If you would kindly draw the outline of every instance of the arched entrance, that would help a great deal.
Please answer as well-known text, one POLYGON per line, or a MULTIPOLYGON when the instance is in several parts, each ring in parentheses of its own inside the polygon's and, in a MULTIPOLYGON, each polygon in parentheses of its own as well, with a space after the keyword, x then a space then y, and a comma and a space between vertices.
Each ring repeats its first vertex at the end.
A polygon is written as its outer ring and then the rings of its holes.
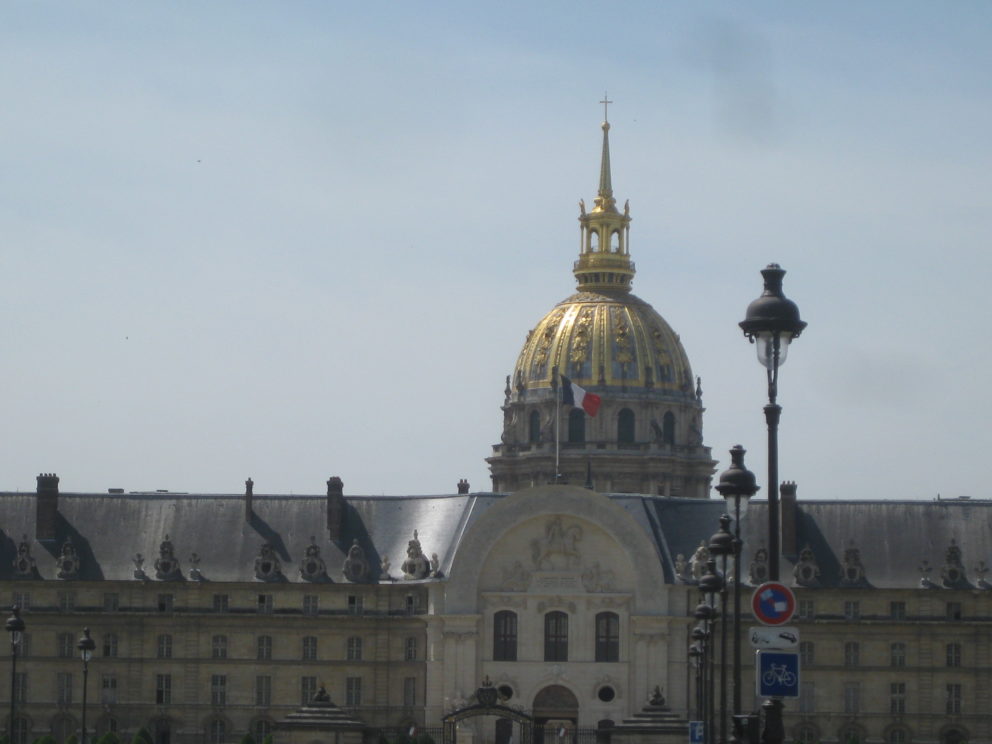
POLYGON ((534 736, 534 744, 570 744, 576 740, 579 704, 574 694, 566 687, 559 685, 551 685, 540 690, 534 698, 533 707, 533 715, 535 727, 534 736))
POLYGON ((487 676, 476 693, 476 704, 467 706, 448 714, 442 719, 443 727, 443 744, 456 744, 456 734, 458 722, 468 718, 483 716, 497 717, 495 729, 496 740, 512 741, 513 723, 518 724, 519 733, 518 744, 532 744, 533 718, 522 712, 499 703, 497 690, 487 676))

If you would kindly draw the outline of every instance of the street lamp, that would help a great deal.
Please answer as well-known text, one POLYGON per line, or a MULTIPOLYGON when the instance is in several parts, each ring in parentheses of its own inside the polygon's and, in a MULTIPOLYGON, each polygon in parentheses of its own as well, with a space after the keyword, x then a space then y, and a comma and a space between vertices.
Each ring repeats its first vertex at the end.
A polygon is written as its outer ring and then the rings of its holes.
POLYGON ((81 730, 81 744, 86 744, 87 730, 86 722, 87 702, 87 694, 88 664, 92 658, 95 647, 95 643, 90 636, 90 629, 86 627, 79 639, 77 644, 83 664, 82 707, 81 730))
POLYGON ((772 581, 779 581, 780 530, 778 488, 778 445, 777 438, 781 407, 777 405, 777 388, 778 370, 785 362, 790 342, 801 334, 807 323, 800 320, 798 306, 783 295, 782 281, 786 272, 777 264, 772 263, 761 271, 764 281, 764 292, 748 306, 745 320, 738 323, 747 338, 755 344, 759 361, 767 370, 769 402, 764 408, 768 431, 768 456, 769 574, 772 581))
POLYGON ((719 482, 715 488, 726 499, 728 506, 733 505, 734 525, 733 553, 734 559, 734 619, 733 642, 733 713, 738 716, 741 712, 741 561, 742 544, 740 526, 741 517, 746 509, 749 499, 759 490, 754 474, 744 467, 744 448, 736 444, 730 451, 731 459, 731 466, 720 475, 719 482))
POLYGON ((726 673, 727 643, 727 604, 726 600, 727 586, 727 557, 732 554, 734 547, 734 539, 728 528, 731 520, 729 514, 725 514, 720 517, 720 528, 711 538, 708 548, 711 555, 720 558, 720 601, 720 738, 721 743, 727 741, 727 677, 726 673))
POLYGON ((705 572, 700 579, 698 584, 702 597, 702 602, 696 607, 695 616, 704 622, 707 642, 706 650, 708 681, 706 696, 707 701, 704 727, 705 733, 705 741, 711 744, 716 741, 714 728, 715 690, 715 677, 714 673, 715 653, 715 645, 713 641, 713 625, 716 619, 715 598, 720 592, 723 586, 723 579, 717 574, 715 561, 712 557, 707 560, 705 572))
MULTIPOLYGON (((766 368, 768 385, 768 403, 764 408, 768 432, 768 512, 769 576, 772 581, 779 581, 780 534, 778 463, 778 430, 781 408, 777 403, 778 368, 785 362, 790 342, 801 334, 807 323, 801 320, 797 305, 785 297, 782 288, 782 281, 786 272, 777 264, 772 263, 763 270, 764 288, 762 295, 748 305, 745 320, 738 324, 746 336, 756 347, 759 362, 766 368)), ((762 704, 765 714, 765 729, 762 740, 766 744, 778 744, 784 740, 781 699, 769 699, 762 704)))
POLYGON ((9 736, 11 744, 18 744, 15 739, 16 668, 17 650, 21 643, 26 625, 24 621, 20 616, 20 610, 16 604, 11 607, 12 613, 4 625, 11 636, 11 674, 9 736))

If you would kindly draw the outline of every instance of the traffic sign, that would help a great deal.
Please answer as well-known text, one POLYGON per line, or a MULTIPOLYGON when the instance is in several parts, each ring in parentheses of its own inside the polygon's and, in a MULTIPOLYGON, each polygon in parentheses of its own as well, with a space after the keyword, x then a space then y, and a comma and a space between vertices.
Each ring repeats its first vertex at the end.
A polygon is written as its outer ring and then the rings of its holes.
POLYGON ((766 625, 783 625, 791 619, 795 611, 796 601, 793 592, 786 586, 778 582, 766 582, 757 587, 753 593, 751 605, 753 614, 758 621, 766 625))
POLYGON ((766 650, 758 650, 755 668, 757 694, 763 697, 786 698, 794 698, 799 697, 799 674, 800 668, 798 654, 794 652, 766 650))
POLYGON ((748 629, 748 636, 752 647, 759 649, 789 649, 797 647, 799 643, 799 630, 794 627, 779 627, 753 626, 748 629))
POLYGON ((689 744, 703 744, 704 738, 704 721, 689 721, 689 744))

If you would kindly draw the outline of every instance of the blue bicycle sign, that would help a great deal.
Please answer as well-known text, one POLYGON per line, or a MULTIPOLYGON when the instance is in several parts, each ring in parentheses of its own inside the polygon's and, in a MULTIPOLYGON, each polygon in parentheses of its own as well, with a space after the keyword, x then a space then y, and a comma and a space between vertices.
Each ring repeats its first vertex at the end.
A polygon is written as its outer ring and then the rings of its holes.
POLYGON ((792 698, 799 696, 799 659, 798 654, 791 652, 764 650, 757 651, 756 678, 758 695, 765 697, 792 698))

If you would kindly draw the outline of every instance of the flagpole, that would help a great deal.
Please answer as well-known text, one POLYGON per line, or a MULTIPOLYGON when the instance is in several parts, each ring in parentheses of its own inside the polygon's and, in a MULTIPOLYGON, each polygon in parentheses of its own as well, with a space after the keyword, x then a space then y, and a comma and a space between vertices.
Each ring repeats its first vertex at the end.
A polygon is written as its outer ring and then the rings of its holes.
POLYGON ((554 371, 555 376, 554 380, 555 384, 553 388, 555 392, 556 401, 555 418, 555 473, 554 480, 555 484, 559 484, 560 478, 559 458, 560 452, 560 437, 559 433, 560 425, 560 417, 561 395, 559 390, 560 384, 560 380, 556 365, 554 371))

